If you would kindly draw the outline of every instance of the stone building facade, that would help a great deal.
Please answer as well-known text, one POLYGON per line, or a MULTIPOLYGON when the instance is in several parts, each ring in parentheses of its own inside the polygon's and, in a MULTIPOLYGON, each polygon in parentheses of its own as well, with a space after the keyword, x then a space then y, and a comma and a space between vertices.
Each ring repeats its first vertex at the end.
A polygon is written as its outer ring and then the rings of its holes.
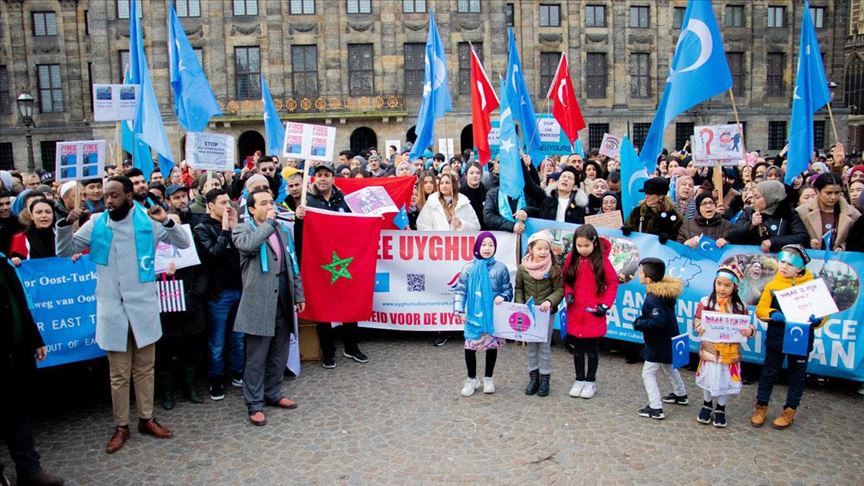
MULTIPOLYGON (((455 151, 472 147, 469 83, 469 43, 478 50, 493 81, 507 70, 507 26, 515 29, 526 79, 538 113, 551 110, 543 101, 562 50, 566 48, 577 95, 589 127, 579 135, 591 147, 597 146, 604 132, 630 135, 637 147, 647 133, 665 81, 687 0, 174 0, 192 44, 197 50, 225 116, 213 118, 208 131, 235 135, 239 158, 264 145, 258 74, 264 73, 281 118, 337 126, 337 149, 378 147, 383 152, 386 140, 411 141, 422 94, 423 46, 427 36, 428 12, 434 10, 446 53, 454 111, 436 123, 435 137, 453 138, 455 151)), ((53 167, 53 142, 98 138, 115 141, 116 124, 92 121, 91 83, 120 82, 129 47, 129 0, 0 0, 0 167, 26 167, 27 151, 14 100, 19 93, 28 92, 37 98, 33 146, 37 166, 53 167)), ((785 144, 796 65, 803 2, 791 0, 712 0, 735 80, 734 95, 748 148, 778 152, 785 144)), ((810 0, 828 77, 837 84, 834 112, 842 140, 849 110, 843 106, 846 58, 843 49, 850 35, 851 4, 859 0, 810 0)), ((176 160, 182 158, 183 135, 174 118, 168 76, 166 1, 141 0, 142 28, 151 73, 176 160)), ((677 118, 664 134, 666 147, 681 146, 695 125, 735 121, 729 95, 722 95, 677 118)), ((816 146, 825 147, 834 142, 826 113, 816 114, 816 146)))

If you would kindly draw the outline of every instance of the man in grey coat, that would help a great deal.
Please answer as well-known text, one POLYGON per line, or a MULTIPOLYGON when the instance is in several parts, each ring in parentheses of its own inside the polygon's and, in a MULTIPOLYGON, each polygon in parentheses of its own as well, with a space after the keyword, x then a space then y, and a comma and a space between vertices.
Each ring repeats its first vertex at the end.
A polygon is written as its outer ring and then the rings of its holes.
POLYGON ((297 404, 282 394, 283 373, 288 360, 290 336, 294 329, 294 310, 301 314, 306 305, 293 242, 290 234, 277 219, 272 194, 266 189, 256 189, 247 197, 246 206, 249 216, 245 222, 236 225, 232 232, 232 239, 239 252, 243 284, 243 291, 234 326, 234 331, 245 333, 246 362, 243 380, 244 398, 251 423, 257 426, 266 425, 265 404, 287 409, 297 408, 297 404))
POLYGON ((157 242, 161 241, 184 249, 191 244, 185 232, 168 217, 165 210, 155 204, 146 210, 133 202, 133 185, 128 177, 119 176, 108 179, 104 194, 106 213, 90 219, 75 232, 72 227, 82 213, 74 208, 66 218, 57 222, 56 239, 57 256, 70 256, 90 248, 90 259, 97 264, 97 287, 96 343, 108 354, 115 431, 105 450, 111 454, 121 449, 130 434, 129 421, 130 379, 134 378, 139 432, 159 438, 172 438, 171 431, 157 423, 153 417, 155 345, 162 335, 159 316, 160 306, 158 289, 153 272, 153 259, 157 242))

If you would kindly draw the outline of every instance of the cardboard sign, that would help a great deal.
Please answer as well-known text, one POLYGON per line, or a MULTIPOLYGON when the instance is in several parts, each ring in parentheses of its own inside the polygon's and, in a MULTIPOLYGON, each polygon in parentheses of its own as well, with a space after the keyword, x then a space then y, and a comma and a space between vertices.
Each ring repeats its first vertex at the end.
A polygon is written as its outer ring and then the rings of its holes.
POLYGON ((774 294, 788 322, 808 323, 811 314, 819 318, 838 312, 838 308, 823 279, 822 278, 806 282, 802 284, 782 290, 775 291, 774 294))
POLYGON ((58 142, 56 146, 55 164, 56 170, 55 177, 58 182, 63 181, 89 179, 101 177, 104 172, 104 168, 106 149, 106 142, 102 139, 92 141, 58 142))
POLYGON ((702 312, 701 325, 704 331, 701 337, 702 340, 717 343, 742 343, 747 341, 747 337, 743 336, 740 331, 749 328, 750 324, 750 315, 730 314, 708 311, 702 312))
POLYGON ((225 171, 234 169, 235 150, 234 137, 230 135, 191 132, 186 135, 185 157, 189 166, 198 170, 204 170, 225 171))
POLYGON ((540 311, 540 307, 535 305, 532 312, 528 305, 509 302, 504 302, 494 306, 494 333, 496 337, 526 342, 547 342, 548 328, 550 324, 550 316, 548 311, 544 312, 540 311))
POLYGON ((136 116, 138 104, 140 99, 140 84, 93 84, 93 105, 94 121, 109 121, 134 120, 136 116))
POLYGON ((619 137, 613 135, 605 132, 603 137, 599 151, 600 154, 606 156, 610 158, 619 158, 620 147, 621 141, 619 137))
MULTIPOLYGON (((179 249, 169 244, 158 241, 155 254, 154 270, 156 274, 167 272, 168 266, 172 261, 175 265, 176 269, 186 268, 200 264, 200 260, 194 244, 190 244, 186 249, 179 249)), ((190 242, 194 241, 191 229, 187 223, 180 226, 186 234, 190 242)))
POLYGON ((336 131, 335 127, 322 126, 291 122, 286 122, 285 137, 282 156, 288 158, 323 161, 329 162, 333 160, 336 131))
POLYGON ((694 135, 692 145, 692 151, 693 159, 700 163, 710 165, 719 165, 721 161, 732 161, 736 163, 744 158, 743 133, 740 126, 736 124, 698 126, 694 127, 694 135))
POLYGON ((621 229, 623 225, 623 221, 621 211, 617 210, 607 213, 602 213, 594 215, 589 215, 585 216, 585 223, 593 225, 593 226, 611 229, 621 229))
POLYGON ((399 210, 385 189, 380 186, 368 186, 344 196, 347 204, 353 213, 371 215, 382 215, 386 213, 398 212, 399 210))

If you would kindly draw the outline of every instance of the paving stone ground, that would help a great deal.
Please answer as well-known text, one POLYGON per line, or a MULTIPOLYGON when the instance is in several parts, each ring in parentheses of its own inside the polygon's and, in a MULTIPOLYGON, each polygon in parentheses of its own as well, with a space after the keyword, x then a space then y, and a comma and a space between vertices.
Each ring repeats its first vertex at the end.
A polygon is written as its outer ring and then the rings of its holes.
MULTIPOLYGON (((849 383, 822 387, 808 384, 796 424, 786 431, 749 426, 756 385, 748 385, 727 407, 729 428, 718 429, 695 422, 701 396, 691 371, 682 372, 692 401, 689 407, 666 405, 667 419, 659 421, 638 417, 635 411, 646 403, 639 364, 629 365, 619 354, 601 353, 597 397, 587 400, 567 397, 574 375, 572 357, 560 346, 553 347, 552 393, 548 398, 524 396, 526 349, 511 344, 500 353, 495 375, 496 394, 461 397, 459 393, 465 374, 461 341, 451 339, 444 347, 432 347, 430 335, 380 334, 361 345, 372 360, 362 365, 339 356, 336 370, 325 370, 316 363, 305 363, 300 378, 286 381, 287 396, 299 401, 299 408, 292 411, 270 410, 267 427, 249 425, 239 389, 228 387, 226 400, 196 405, 181 401, 173 411, 156 410, 159 420, 176 432, 173 440, 157 440, 134 433, 124 449, 111 456, 103 452, 112 429, 109 401, 79 399, 65 410, 62 397, 54 397, 60 410, 35 416, 36 442, 46 470, 65 477, 70 484, 126 485, 273 484, 594 484, 864 484, 864 402, 849 383)), ((771 419, 779 412, 787 387, 777 386, 771 408, 771 419)), ((0 445, 0 462, 10 464, 8 452, 0 445)), ((661 391, 670 392, 668 380, 661 380, 661 391)))

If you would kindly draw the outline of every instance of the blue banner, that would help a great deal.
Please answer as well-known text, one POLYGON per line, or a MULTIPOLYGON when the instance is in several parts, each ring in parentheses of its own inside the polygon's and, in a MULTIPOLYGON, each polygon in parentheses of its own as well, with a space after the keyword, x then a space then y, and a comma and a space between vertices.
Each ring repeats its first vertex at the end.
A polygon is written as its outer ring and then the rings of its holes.
POLYGON ((95 291, 97 278, 96 266, 90 260, 88 255, 84 255, 76 262, 72 262, 70 258, 43 258, 24 261, 17 270, 27 295, 33 316, 48 350, 46 361, 38 362, 38 367, 47 367, 100 357, 106 355, 95 343, 96 303, 95 291))
MULTIPOLYGON (((728 245, 709 253, 702 253, 671 241, 662 246, 654 235, 635 233, 626 238, 621 231, 598 228, 598 232, 612 243, 610 259, 621 281, 616 300, 607 317, 608 327, 607 337, 632 342, 642 342, 642 333, 632 329, 633 321, 639 315, 645 294, 645 287, 638 282, 638 262, 645 257, 656 257, 665 261, 668 274, 684 280, 684 293, 678 300, 676 311, 681 332, 689 334, 691 352, 698 352, 700 339, 692 324, 700 298, 710 295, 716 270, 721 263, 736 263, 745 275, 739 290, 742 300, 751 308, 751 319, 757 330, 756 336, 741 345, 743 361, 762 364, 764 357, 764 338, 767 324, 755 318, 755 306, 765 285, 775 276, 778 266, 775 254, 762 253, 759 247, 728 245)), ((814 349, 809 358, 808 371, 816 374, 864 381, 864 334, 860 327, 864 306, 861 297, 861 276, 864 272, 864 254, 857 252, 835 253, 826 263, 824 251, 810 250, 811 262, 808 267, 816 278, 824 278, 840 311, 829 318, 825 325, 815 332, 814 349)), ((573 231, 578 225, 529 218, 523 236, 523 248, 527 247, 527 237, 541 229, 548 229, 554 236, 553 253, 562 259, 571 251, 573 231)))

